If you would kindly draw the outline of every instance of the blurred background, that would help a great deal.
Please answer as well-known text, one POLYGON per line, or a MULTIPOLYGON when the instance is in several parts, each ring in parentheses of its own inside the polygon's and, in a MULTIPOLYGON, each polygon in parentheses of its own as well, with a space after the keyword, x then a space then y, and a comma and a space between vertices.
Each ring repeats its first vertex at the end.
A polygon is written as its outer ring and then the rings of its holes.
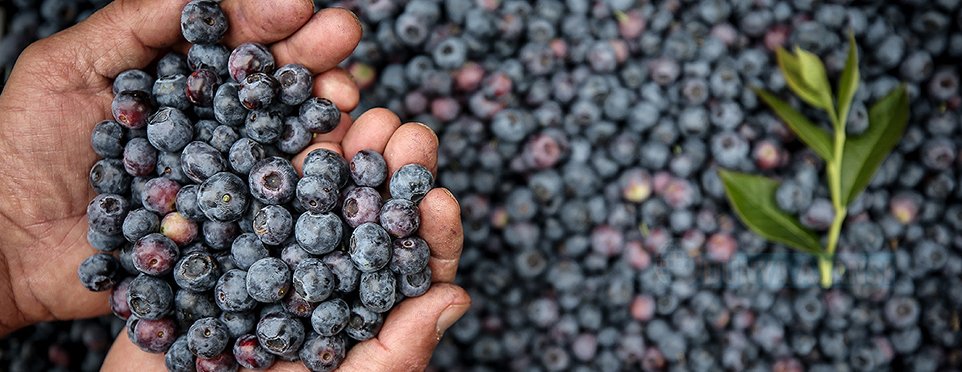
MULTIPOLYGON (((363 42, 343 65, 363 89, 360 111, 377 106, 389 107, 407 121, 420 121, 434 128, 440 137, 439 183, 460 198, 466 245, 457 281, 472 294, 474 308, 444 336, 430 367, 439 371, 684 370, 824 371, 877 370, 945 371, 962 369, 962 235, 959 63, 962 52, 962 11, 959 0, 850 1, 846 0, 358 0, 316 3, 320 6, 345 6, 358 14, 365 27, 363 42), (832 214, 822 164, 747 88, 762 87, 790 97, 773 57, 776 46, 799 46, 821 56, 834 82, 848 52, 845 34, 851 29, 859 46, 862 82, 847 126, 853 136, 868 127, 867 108, 900 82, 908 83, 912 110, 907 131, 863 195, 850 207, 836 262, 836 283, 830 290, 819 287, 815 260, 749 233, 732 213, 715 170, 723 168, 775 176, 788 185, 778 203, 814 230, 826 230, 832 214)), ((39 324, 0 339, 0 371, 98 370, 114 336, 123 328, 123 321, 109 318, 39 324)), ((7 0, 2 3, 0 59, 4 80, 23 47, 84 19, 108 0, 7 0)), ((793 98, 790 102, 821 123, 828 121, 793 98)))

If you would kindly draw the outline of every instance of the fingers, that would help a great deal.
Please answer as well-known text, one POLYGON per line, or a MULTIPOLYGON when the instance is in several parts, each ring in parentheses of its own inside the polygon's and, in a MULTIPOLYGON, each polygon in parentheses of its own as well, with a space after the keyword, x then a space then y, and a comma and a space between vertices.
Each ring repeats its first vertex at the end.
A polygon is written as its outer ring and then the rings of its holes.
POLYGON ((430 191, 422 200, 419 205, 421 223, 418 234, 428 243, 431 251, 431 257, 429 262, 432 272, 432 282, 452 283, 456 274, 463 244, 463 232, 460 215, 460 207, 456 199, 447 189, 437 188, 430 191))
POLYGON ((274 45, 272 51, 279 65, 291 63, 301 63, 315 74, 331 69, 352 53, 360 40, 362 32, 360 24, 355 15, 348 10, 336 8, 328 8, 318 12, 301 28, 295 33, 286 39, 274 45))
POLYGON ((164 358, 164 354, 160 354, 148 353, 141 350, 130 341, 127 336, 127 332, 121 331, 114 342, 105 359, 101 369, 103 371, 166 371, 164 358))
MULTIPOLYGON (((166 48, 182 41, 180 26, 180 13, 188 0, 155 1, 151 0, 123 0, 115 1, 83 22, 50 39, 46 47, 53 51, 72 51, 74 59, 100 76, 110 78, 127 69, 143 67, 152 61, 162 48, 166 48)), ((292 34, 307 22, 313 12, 313 7, 309 2, 301 0, 279 0, 268 2, 257 0, 225 0, 220 4, 228 18, 229 26, 225 41, 229 46, 245 41, 271 43, 280 40, 292 34)))
POLYGON ((342 141, 345 152, 346 159, 351 159, 359 151, 366 149, 370 149, 383 154, 388 143, 396 131, 400 126, 400 120, 392 111, 382 108, 374 108, 369 110, 357 118, 350 131, 346 133, 342 141))
POLYGON ((359 94, 358 87, 348 72, 340 68, 335 68, 314 76, 314 83, 313 92, 315 96, 329 99, 343 112, 351 112, 357 105, 359 101, 359 94))
POLYGON ((388 178, 399 168, 408 164, 421 164, 436 174, 437 167, 438 139, 433 130, 420 123, 407 123, 397 129, 387 144, 383 153, 388 166, 388 178))
POLYGON ((298 0, 267 1, 259 0, 225 0, 220 4, 231 23, 223 42, 226 46, 233 47, 245 42, 253 42, 265 44, 271 44, 289 37, 306 24, 314 13, 314 7, 310 1, 298 0))
POLYGON ((344 371, 367 371, 376 370, 407 371, 424 370, 442 334, 468 310, 471 300, 467 293, 461 288, 452 284, 435 284, 428 292, 419 297, 405 299, 389 314, 377 338, 360 343, 351 349, 339 370, 344 371))

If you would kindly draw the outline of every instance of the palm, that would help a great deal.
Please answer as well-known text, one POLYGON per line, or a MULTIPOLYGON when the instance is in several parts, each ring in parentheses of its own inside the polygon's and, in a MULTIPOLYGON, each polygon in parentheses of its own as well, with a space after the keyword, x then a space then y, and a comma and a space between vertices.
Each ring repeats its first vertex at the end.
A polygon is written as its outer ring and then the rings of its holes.
POLYGON ((86 224, 84 216, 87 204, 93 195, 87 184, 87 174, 96 157, 89 144, 91 125, 108 117, 111 98, 110 79, 83 73, 75 63, 62 63, 56 60, 42 60, 32 51, 23 55, 0 98, 0 122, 6 123, 0 135, 0 153, 6 154, 1 173, 0 186, 9 191, 0 207, 13 233, 5 250, 10 264, 11 275, 35 297, 34 313, 43 317, 61 318, 88 315, 103 312, 105 304, 102 297, 84 292, 74 277, 76 264, 91 252, 85 238, 86 224), (52 306, 65 298, 77 299, 71 307, 52 306))

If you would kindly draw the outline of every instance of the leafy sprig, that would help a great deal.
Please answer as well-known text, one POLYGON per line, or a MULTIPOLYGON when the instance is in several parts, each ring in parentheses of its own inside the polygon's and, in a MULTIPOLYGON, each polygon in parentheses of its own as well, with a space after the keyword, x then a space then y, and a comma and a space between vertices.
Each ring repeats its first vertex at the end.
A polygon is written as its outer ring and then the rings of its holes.
POLYGON ((805 144, 826 162, 826 176, 835 215, 824 244, 816 233, 802 225, 796 217, 780 209, 775 201, 775 194, 780 182, 772 178, 725 170, 719 171, 729 201, 738 216, 747 227, 764 238, 816 256, 818 260, 822 287, 829 287, 833 284, 832 272, 835 253, 849 204, 863 192, 884 160, 901 138, 908 120, 909 112, 908 94, 904 85, 895 88, 869 109, 869 127, 864 133, 851 137, 846 135, 845 126, 859 81, 858 54, 854 37, 850 33, 848 57, 834 93, 830 84, 822 61, 814 54, 796 47, 793 53, 781 48, 775 52, 778 64, 790 90, 804 102, 825 112, 831 121, 831 131, 827 131, 772 93, 758 88, 752 89, 799 138, 805 144))

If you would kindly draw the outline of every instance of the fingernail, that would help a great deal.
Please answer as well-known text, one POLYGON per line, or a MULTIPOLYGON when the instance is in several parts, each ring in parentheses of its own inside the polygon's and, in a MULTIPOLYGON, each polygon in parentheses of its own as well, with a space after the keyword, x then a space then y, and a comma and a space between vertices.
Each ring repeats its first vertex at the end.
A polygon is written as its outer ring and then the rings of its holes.
POLYGON ((437 143, 438 140, 438 137, 435 131, 429 126, 423 123, 419 122, 412 122, 415 124, 423 127, 429 131, 434 137, 437 143))
POLYGON ((469 305, 459 304, 453 304, 455 305, 450 305, 441 313, 437 323, 437 330, 438 340, 444 334, 446 330, 459 320, 469 308, 469 305))
POLYGON ((460 210, 460 202, 457 198, 451 191, 446 188, 440 188, 443 192, 447 194, 458 206, 458 210, 460 210))

